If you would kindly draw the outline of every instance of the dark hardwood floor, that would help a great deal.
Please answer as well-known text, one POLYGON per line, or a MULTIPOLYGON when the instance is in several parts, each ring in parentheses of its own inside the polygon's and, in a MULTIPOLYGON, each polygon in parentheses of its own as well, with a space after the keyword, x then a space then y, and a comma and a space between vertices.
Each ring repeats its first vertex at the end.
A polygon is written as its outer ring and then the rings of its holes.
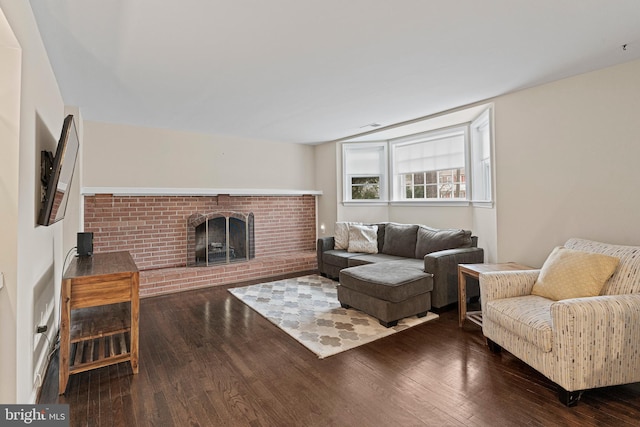
POLYGON ((461 426, 640 426, 640 383, 586 391, 576 407, 567 408, 558 401, 554 385, 541 375, 508 353, 493 354, 488 351, 479 327, 471 324, 459 329, 456 310, 443 313, 438 319, 352 350, 322 360, 227 292, 227 287, 215 287, 140 300, 140 373, 133 376, 127 362, 71 376, 66 395, 58 396, 57 375, 57 356, 53 357, 38 403, 69 403, 71 426, 461 426))

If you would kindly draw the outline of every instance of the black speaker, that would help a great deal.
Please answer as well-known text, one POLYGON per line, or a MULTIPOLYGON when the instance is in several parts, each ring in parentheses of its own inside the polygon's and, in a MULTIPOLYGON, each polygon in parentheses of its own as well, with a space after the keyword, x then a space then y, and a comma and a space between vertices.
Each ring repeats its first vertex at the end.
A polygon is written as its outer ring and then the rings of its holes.
POLYGON ((78 256, 91 256, 93 253, 93 232, 77 232, 77 250, 78 256))

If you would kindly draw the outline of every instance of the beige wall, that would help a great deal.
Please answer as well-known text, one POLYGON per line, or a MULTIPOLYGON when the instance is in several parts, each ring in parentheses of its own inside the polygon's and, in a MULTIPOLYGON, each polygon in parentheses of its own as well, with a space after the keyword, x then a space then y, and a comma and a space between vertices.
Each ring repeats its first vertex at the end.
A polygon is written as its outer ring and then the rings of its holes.
POLYGON ((0 287, 0 347, 0 403, 15 402, 16 378, 15 372, 17 356, 15 349, 17 332, 16 325, 17 274, 18 216, 18 193, 20 96, 21 49, 4 15, 0 9, 0 71, 0 141, 2 153, 0 157, 0 234, 1 238, 0 251, 0 287))
MULTIPOLYGON (((39 203, 40 149, 54 150, 64 120, 64 107, 60 93, 30 7, 28 2, 17 2, 9 0, 0 0, 0 7, 21 49, 21 77, 18 84, 20 114, 8 116, 9 129, 19 128, 19 141, 17 146, 11 139, 2 142, 9 145, 9 157, 3 159, 14 172, 3 171, 2 180, 9 176, 10 192, 17 186, 17 200, 14 196, 2 194, 2 203, 10 206, 6 210, 17 214, 17 219, 10 220, 15 231, 2 235, 3 264, 8 261, 6 287, 0 293, 3 315, 11 317, 6 323, 2 322, 2 344, 0 348, 0 370, 2 377, 0 384, 0 400, 4 403, 25 403, 34 402, 39 381, 38 375, 44 366, 43 351, 46 355, 46 344, 34 349, 34 336, 39 317, 40 304, 50 304, 54 301, 42 301, 41 295, 49 295, 52 300, 55 293, 54 288, 61 278, 63 254, 68 248, 63 241, 64 221, 48 227, 36 226, 39 203), (8 300, 9 309, 5 311, 8 300)), ((78 210, 80 198, 76 195, 69 200, 68 210, 78 210)), ((58 326, 50 324, 49 339, 53 340, 58 326)), ((5 110, 7 99, 3 93, 0 102, 5 110)), ((1 58, 5 67, 6 49, 1 58)), ((12 84, 9 94, 17 89, 12 84)))
POLYGON ((337 220, 336 204, 337 196, 337 189, 336 184, 337 174, 336 143, 328 143, 320 145, 314 147, 314 155, 316 175, 315 178, 315 188, 322 191, 322 195, 317 197, 317 235, 321 237, 333 235, 334 229, 334 225, 337 220))
POLYGON ((574 236, 621 244, 640 245, 640 229, 637 225, 637 213, 640 209, 640 200, 636 189, 638 181, 637 160, 640 156, 640 119, 640 61, 634 61, 497 98, 495 104, 498 209, 497 218, 498 259, 502 261, 515 260, 539 267, 553 247, 574 236))
POLYGON ((85 121, 84 126, 85 141, 83 159, 83 185, 87 187, 185 188, 221 188, 313 190, 315 181, 314 147, 305 145, 253 140, 234 137, 216 136, 178 131, 85 121))

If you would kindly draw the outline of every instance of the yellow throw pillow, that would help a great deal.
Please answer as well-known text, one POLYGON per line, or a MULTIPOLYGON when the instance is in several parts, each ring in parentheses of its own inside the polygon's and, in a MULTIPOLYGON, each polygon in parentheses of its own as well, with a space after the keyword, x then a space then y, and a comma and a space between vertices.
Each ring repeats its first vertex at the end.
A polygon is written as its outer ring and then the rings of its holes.
POLYGON ((533 287, 532 294, 556 300, 593 296, 599 295, 605 283, 613 274, 619 262, 618 258, 601 254, 579 251, 562 247, 556 247, 549 256, 543 265, 540 274, 533 287))

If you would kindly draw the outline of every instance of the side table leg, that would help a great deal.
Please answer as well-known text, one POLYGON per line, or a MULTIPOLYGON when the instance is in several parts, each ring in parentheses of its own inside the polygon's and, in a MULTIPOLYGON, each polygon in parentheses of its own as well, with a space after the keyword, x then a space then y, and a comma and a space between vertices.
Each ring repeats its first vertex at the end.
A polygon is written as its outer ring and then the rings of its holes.
POLYGON ((459 323, 459 327, 462 327, 466 316, 466 276, 459 268, 458 273, 458 287, 459 285, 458 294, 458 301, 459 323))
POLYGON ((139 371, 138 359, 139 345, 139 274, 136 272, 131 279, 132 283, 131 312, 131 329, 130 333, 131 347, 131 359, 130 361, 133 374, 137 374, 139 371))

